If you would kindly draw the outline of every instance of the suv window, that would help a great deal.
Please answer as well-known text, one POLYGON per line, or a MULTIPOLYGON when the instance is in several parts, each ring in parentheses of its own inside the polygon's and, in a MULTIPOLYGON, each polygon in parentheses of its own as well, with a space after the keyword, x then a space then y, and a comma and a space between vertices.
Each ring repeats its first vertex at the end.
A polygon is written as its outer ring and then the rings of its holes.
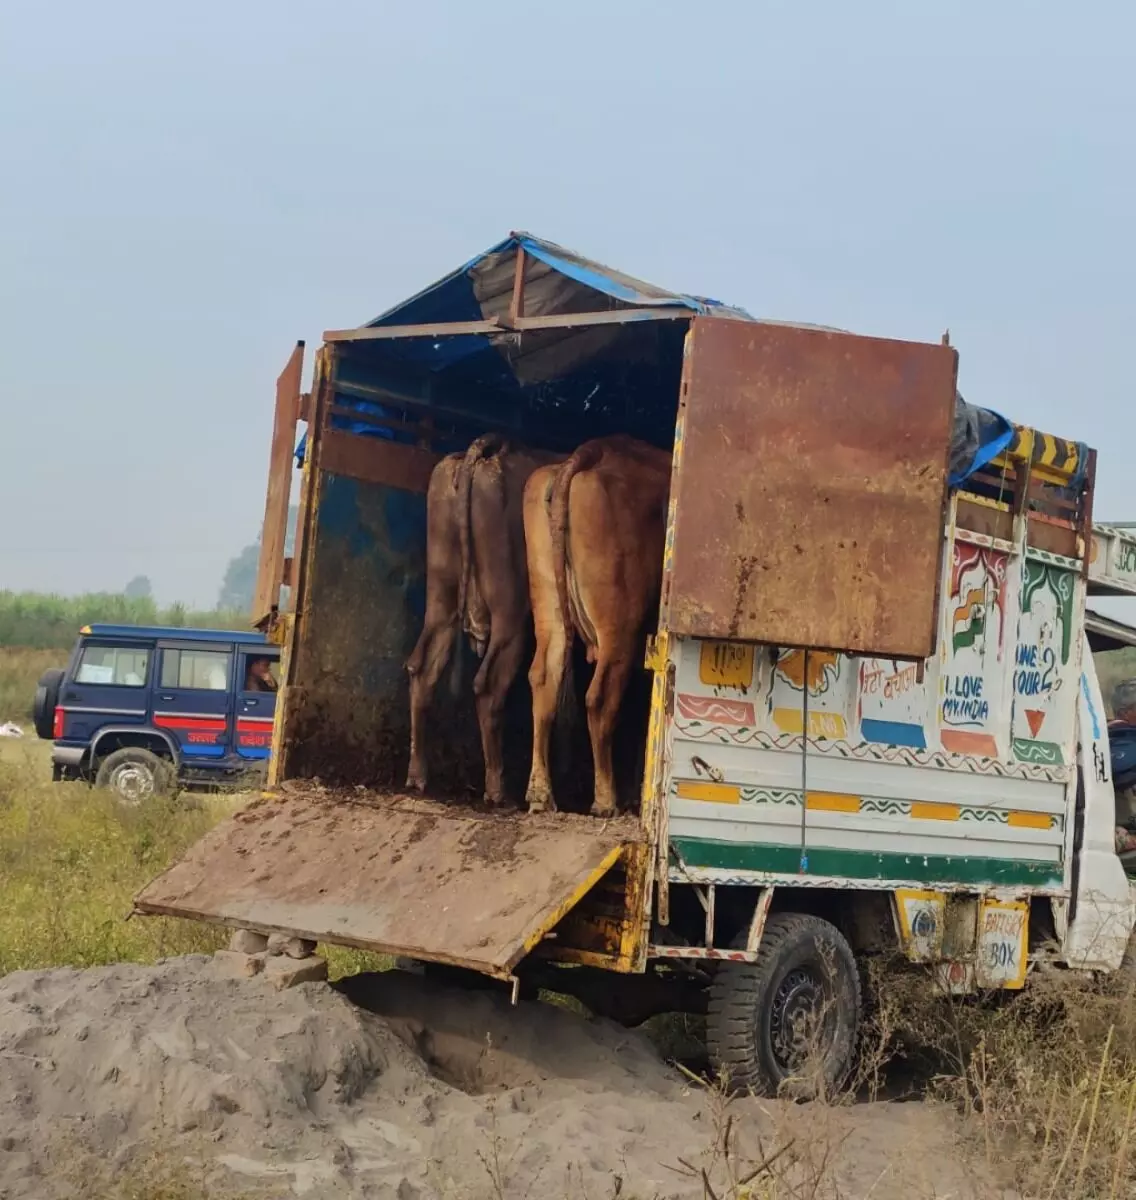
POLYGON ((162 653, 160 687, 174 689, 179 688, 218 691, 228 690, 230 671, 230 653, 221 651, 164 649, 162 653))
POLYGON ((83 648, 75 677, 75 683, 82 684, 140 687, 145 686, 150 653, 148 648, 89 645, 83 648))
POLYGON ((238 684, 243 692, 276 692, 279 687, 279 671, 280 665, 278 655, 260 650, 244 654, 241 665, 242 674, 238 684), (265 667, 267 678, 264 677, 265 667))

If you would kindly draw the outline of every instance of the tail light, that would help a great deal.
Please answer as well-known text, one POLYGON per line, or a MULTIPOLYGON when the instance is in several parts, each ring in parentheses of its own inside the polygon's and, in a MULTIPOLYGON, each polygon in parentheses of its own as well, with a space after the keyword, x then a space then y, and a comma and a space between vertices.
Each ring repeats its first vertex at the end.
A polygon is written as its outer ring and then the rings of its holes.
POLYGON ((53 739, 62 739, 64 732, 64 727, 65 713, 62 707, 57 706, 54 710, 53 719, 53 739))

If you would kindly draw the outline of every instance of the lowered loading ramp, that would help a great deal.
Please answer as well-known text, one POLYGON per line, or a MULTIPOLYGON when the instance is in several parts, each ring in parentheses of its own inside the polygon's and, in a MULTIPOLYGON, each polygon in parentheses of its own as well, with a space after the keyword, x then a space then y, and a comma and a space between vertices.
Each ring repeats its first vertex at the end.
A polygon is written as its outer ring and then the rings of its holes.
POLYGON ((135 901, 135 912, 188 918, 269 933, 274 932, 469 968, 499 978, 508 978, 514 967, 604 875, 627 846, 642 839, 633 817, 608 822, 567 814, 486 813, 406 796, 289 788, 282 799, 259 801, 211 831, 179 862, 141 891, 135 901))

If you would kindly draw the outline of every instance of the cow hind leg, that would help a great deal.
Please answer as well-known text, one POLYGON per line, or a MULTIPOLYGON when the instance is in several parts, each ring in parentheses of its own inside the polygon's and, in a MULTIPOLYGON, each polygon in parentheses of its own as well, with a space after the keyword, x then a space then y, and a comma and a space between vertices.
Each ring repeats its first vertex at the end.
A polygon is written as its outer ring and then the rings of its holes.
POLYGON ((556 811, 550 768, 550 743, 558 712, 564 702, 564 691, 567 685, 569 648, 566 630, 556 625, 545 639, 538 636, 537 648, 529 674, 533 708, 533 750, 530 777, 526 793, 526 802, 530 812, 556 811))
POLYGON ((407 663, 409 676, 411 733, 410 758, 406 786, 422 792, 427 784, 427 764, 424 729, 435 688, 450 659, 455 654, 458 629, 456 619, 427 622, 407 663))
POLYGON ((523 664, 526 637, 521 633, 498 639, 491 636, 482 664, 474 681, 477 713, 481 736, 485 769, 485 802, 492 807, 502 806, 505 801, 503 749, 503 723, 505 704, 509 691, 523 664))
POLYGON ((623 652, 615 657, 607 657, 601 644, 596 657, 596 668, 586 696, 587 717, 593 756, 595 782, 594 801, 591 814, 598 817, 611 817, 617 812, 617 799, 613 760, 613 744, 615 727, 619 717, 621 702, 626 691, 632 667, 631 653, 623 652))

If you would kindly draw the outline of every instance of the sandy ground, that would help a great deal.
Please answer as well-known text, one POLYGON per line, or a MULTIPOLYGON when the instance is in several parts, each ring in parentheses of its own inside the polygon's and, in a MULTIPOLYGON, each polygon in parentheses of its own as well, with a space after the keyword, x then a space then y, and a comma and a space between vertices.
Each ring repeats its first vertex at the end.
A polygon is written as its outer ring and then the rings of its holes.
MULTIPOLYGON (((321 983, 278 992, 261 979, 226 979, 210 958, 190 957, 156 965, 14 973, 0 980, 0 1198, 107 1195, 108 1182, 153 1155, 182 1164, 206 1185, 206 1194, 371 1198, 571 1197, 575 1200, 703 1196, 701 1183, 684 1176, 680 1160, 723 1176, 713 1154, 719 1100, 663 1063, 646 1037, 542 1003, 511 1008, 498 995, 449 990, 399 971, 351 980, 342 991, 321 983)), ((759 1138, 768 1152, 792 1141, 776 1167, 797 1181, 829 1171, 827 1181, 809 1190, 754 1193, 850 1200, 922 1200, 984 1196, 960 1165, 951 1114, 919 1104, 861 1104, 835 1109, 745 1100, 730 1108, 742 1142, 754 1154, 759 1138)))

